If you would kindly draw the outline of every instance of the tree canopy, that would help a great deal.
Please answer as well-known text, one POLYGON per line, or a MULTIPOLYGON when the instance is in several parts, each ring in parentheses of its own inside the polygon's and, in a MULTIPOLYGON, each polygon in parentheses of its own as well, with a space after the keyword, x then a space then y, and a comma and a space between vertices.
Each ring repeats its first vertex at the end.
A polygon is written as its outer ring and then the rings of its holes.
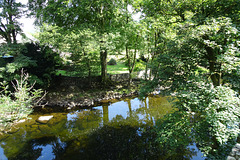
MULTIPOLYGON (((239 110, 240 76, 240 36, 239 32, 240 24, 240 0, 123 0, 29 0, 28 8, 32 16, 36 16, 36 23, 40 29, 36 36, 41 45, 48 46, 44 56, 53 60, 59 58, 53 51, 63 54, 64 66, 80 71, 78 76, 89 76, 96 75, 100 72, 104 86, 108 85, 107 62, 109 55, 122 55, 130 75, 129 84, 131 83, 131 75, 135 70, 137 62, 141 62, 144 66, 144 81, 141 90, 142 95, 149 93, 158 87, 164 88, 164 93, 173 95, 178 99, 174 106, 179 110, 157 124, 158 138, 167 148, 171 148, 161 140, 170 138, 174 147, 174 138, 166 128, 175 130, 168 125, 180 119, 179 123, 186 127, 186 132, 190 134, 192 126, 197 139, 202 136, 199 132, 199 128, 203 128, 205 133, 209 133, 211 139, 210 150, 203 142, 198 145, 208 154, 216 154, 214 148, 223 147, 231 141, 235 141, 238 134, 239 112, 234 112, 239 110), (134 21, 133 16, 137 12, 142 14, 140 19, 134 21), (200 121, 191 126, 192 116, 200 121), (101 67, 101 71, 97 68, 101 67)), ((17 20, 24 14, 23 5, 13 0, 0 0, 0 36, 8 43, 17 43, 15 36, 21 32, 20 24, 17 20)), ((30 57, 28 53, 20 55, 14 59, 23 62, 29 62, 28 66, 22 65, 30 70, 29 66, 37 64, 36 58, 41 60, 41 56, 30 57)), ((11 69, 12 64, 6 64, 2 71, 15 73, 11 69)), ((35 46, 34 54, 39 54, 38 50, 44 51, 45 47, 35 46)), ((42 61, 38 65, 46 66, 47 61, 42 61)), ((177 140, 183 136, 179 134, 177 140)))
POLYGON ((17 35, 19 34, 23 35, 23 33, 21 27, 21 23, 19 22, 19 18, 21 18, 24 14, 25 10, 24 9, 25 6, 21 3, 14 0, 1 0, 0 3, 0 36, 8 43, 17 43, 17 35))

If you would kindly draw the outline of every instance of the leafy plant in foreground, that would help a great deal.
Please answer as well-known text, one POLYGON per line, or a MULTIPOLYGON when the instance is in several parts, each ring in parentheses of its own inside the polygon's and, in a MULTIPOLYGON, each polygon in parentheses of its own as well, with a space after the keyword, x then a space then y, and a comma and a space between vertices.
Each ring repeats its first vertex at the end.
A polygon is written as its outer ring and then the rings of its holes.
POLYGON ((16 79, 14 83, 12 83, 15 90, 14 92, 10 92, 6 89, 8 89, 8 86, 5 81, 0 84, 1 85, 3 90, 0 93, 0 127, 2 127, 6 126, 12 122, 16 120, 18 120, 22 118, 26 118, 32 111, 32 107, 33 105, 38 103, 40 98, 43 91, 39 89, 37 90, 33 89, 33 85, 29 85, 28 82, 28 78, 29 78, 28 74, 25 74, 23 72, 19 80, 16 79))

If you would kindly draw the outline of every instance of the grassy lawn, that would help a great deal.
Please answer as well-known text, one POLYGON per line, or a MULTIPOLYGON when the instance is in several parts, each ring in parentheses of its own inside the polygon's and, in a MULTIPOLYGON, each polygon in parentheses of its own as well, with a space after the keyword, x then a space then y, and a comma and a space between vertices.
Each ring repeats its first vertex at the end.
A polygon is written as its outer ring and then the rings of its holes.
POLYGON ((56 75, 69 76, 75 76, 79 73, 76 71, 71 71, 61 70, 57 70, 56 75))
MULTIPOLYGON (((128 69, 127 68, 124 64, 125 63, 122 63, 118 62, 117 65, 107 65, 107 73, 110 74, 115 74, 128 73, 128 69)), ((60 75, 60 74, 64 76, 74 76, 78 75, 78 72, 76 71, 72 71, 58 70, 56 74, 56 75, 60 75)), ((100 76, 100 71, 99 74, 100 76)))
POLYGON ((128 73, 128 68, 123 64, 125 63, 122 63, 118 62, 117 65, 107 65, 107 73, 110 74, 115 74, 128 73))

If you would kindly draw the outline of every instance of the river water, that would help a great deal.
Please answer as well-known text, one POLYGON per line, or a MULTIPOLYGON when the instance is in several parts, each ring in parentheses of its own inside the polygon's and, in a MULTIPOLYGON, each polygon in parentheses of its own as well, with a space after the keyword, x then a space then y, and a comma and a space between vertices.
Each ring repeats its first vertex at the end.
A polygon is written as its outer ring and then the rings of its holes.
POLYGON ((156 135, 152 130, 155 126, 156 122, 168 114, 174 112, 172 105, 167 101, 168 97, 154 96, 141 100, 137 98, 128 98, 120 100, 115 100, 101 104, 101 106, 97 106, 90 108, 64 112, 52 109, 44 109, 40 112, 34 113, 29 117, 32 118, 16 125, 9 133, 0 135, 0 160, 75 160, 111 160, 124 159, 128 160, 163 159, 187 159, 200 160, 205 159, 194 143, 192 143, 185 147, 181 148, 179 153, 166 154, 157 146, 160 144, 155 141, 156 135), (41 116, 48 116, 51 115, 54 117, 46 123, 41 123, 36 120, 41 116))

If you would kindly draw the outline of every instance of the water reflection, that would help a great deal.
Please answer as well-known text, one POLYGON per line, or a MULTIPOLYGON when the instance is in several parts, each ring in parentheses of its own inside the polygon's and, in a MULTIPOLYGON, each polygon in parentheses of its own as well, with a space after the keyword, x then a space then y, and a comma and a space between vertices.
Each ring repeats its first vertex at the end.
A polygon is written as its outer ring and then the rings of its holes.
POLYGON ((157 120, 162 119, 164 115, 174 112, 166 97, 149 97, 143 100, 139 100, 138 98, 130 99, 128 98, 118 102, 112 102, 106 103, 101 106, 94 107, 89 109, 82 109, 66 113, 62 113, 52 112, 44 115, 52 115, 55 117, 45 124, 37 122, 36 120, 40 115, 36 114, 31 116, 32 119, 24 123, 20 124, 8 134, 0 135, 0 158, 12 160, 38 160, 53 159, 55 160, 68 159, 133 159, 191 159, 198 154, 198 150, 188 143, 178 154, 165 154, 168 153, 160 146, 160 143, 155 141, 157 133, 153 132, 153 127, 157 120))

